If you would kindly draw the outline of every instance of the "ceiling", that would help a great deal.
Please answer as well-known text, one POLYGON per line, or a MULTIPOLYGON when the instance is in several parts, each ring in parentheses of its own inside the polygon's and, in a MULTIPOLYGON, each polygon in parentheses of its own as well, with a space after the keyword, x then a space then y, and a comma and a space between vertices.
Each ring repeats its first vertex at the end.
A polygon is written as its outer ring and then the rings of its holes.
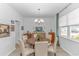
POLYGON ((53 17, 55 15, 68 5, 68 3, 10 3, 8 4, 12 7, 24 17, 53 17))

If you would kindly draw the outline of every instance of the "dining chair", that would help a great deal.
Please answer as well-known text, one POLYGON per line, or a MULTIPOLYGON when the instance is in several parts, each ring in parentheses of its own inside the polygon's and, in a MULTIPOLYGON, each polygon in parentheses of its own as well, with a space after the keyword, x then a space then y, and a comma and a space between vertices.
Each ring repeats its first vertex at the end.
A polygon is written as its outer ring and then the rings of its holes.
POLYGON ((21 54, 19 55, 23 56, 27 56, 33 53, 34 53, 34 49, 27 47, 25 47, 23 40, 19 40, 20 44, 20 50, 21 54))
POLYGON ((56 51, 53 44, 50 44, 48 47, 48 52, 50 52, 54 54, 55 57, 56 55, 56 51))

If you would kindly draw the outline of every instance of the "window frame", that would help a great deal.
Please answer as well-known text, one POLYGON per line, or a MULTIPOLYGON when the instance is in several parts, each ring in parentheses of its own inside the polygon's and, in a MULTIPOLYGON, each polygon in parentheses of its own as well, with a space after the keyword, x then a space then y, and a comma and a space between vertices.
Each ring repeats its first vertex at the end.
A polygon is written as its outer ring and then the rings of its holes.
POLYGON ((68 26, 60 26, 59 31, 59 36, 62 37, 61 34, 61 28, 67 27, 67 37, 63 37, 63 38, 67 38, 68 36, 68 26))
POLYGON ((78 40, 72 39, 70 37, 70 27, 73 26, 79 26, 79 24, 75 24, 73 25, 62 26, 59 26, 59 37, 60 37, 70 40, 74 41, 79 42, 78 40), (62 27, 67 27, 67 37, 62 37, 61 34, 61 28, 64 28, 62 27))

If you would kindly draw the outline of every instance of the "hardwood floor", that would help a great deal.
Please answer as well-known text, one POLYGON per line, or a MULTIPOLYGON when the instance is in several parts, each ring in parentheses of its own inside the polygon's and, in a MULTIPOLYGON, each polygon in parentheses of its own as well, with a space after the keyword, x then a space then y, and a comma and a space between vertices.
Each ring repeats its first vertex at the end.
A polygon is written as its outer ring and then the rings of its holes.
MULTIPOLYGON (((69 56, 69 54, 65 52, 62 48, 58 47, 57 46, 56 56, 69 56)), ((16 48, 16 50, 12 52, 9 56, 20 56, 20 52, 19 48, 16 48)), ((54 56, 54 53, 48 52, 48 56, 54 56)), ((32 55, 28 55, 30 56, 34 56, 34 54, 30 54, 32 55)))

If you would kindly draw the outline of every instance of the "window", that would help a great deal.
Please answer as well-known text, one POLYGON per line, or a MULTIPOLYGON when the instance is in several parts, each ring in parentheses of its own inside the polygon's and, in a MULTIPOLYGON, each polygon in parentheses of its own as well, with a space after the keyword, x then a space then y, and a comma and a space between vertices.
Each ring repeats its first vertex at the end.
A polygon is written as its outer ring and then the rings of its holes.
POLYGON ((70 26, 70 39, 75 40, 79 40, 79 26, 77 26, 73 25, 75 26, 70 26))
POLYGON ((60 27, 60 36, 65 38, 73 40, 77 40, 78 42, 79 38, 79 25, 70 25, 68 26, 60 27))
POLYGON ((61 37, 67 38, 67 27, 61 27, 60 29, 60 33, 61 37))

